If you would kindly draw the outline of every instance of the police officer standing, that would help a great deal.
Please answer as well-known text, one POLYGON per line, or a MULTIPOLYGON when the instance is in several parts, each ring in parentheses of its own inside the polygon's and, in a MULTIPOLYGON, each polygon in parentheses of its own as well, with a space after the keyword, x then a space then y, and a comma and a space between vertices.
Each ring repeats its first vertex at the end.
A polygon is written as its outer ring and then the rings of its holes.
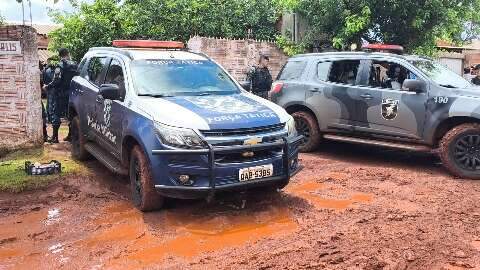
MULTIPOLYGON (((68 106, 69 89, 71 80, 75 76, 77 67, 76 63, 70 60, 70 56, 69 51, 65 48, 61 48, 59 51, 60 60, 57 66, 54 68, 52 81, 48 84, 44 86, 47 91, 51 96, 51 105, 49 102, 49 106, 51 109, 51 122, 53 130, 53 134, 49 141, 51 143, 58 143, 58 132, 61 122, 61 117, 65 116, 68 106)), ((70 132, 69 130, 69 134, 65 140, 69 140, 70 132)))
POLYGON ((247 75, 247 79, 250 83, 251 87, 251 92, 258 96, 263 98, 268 99, 268 92, 272 85, 273 80, 268 68, 269 61, 269 57, 265 55, 260 55, 259 60, 259 64, 251 69, 247 75))
MULTIPOLYGON (((43 69, 42 76, 43 85, 47 85, 51 83, 53 79, 53 75, 55 67, 56 66, 52 65, 50 59, 48 59, 47 62, 47 66, 43 69)), ((52 123, 53 107, 52 109, 54 102, 54 89, 49 89, 51 90, 46 90, 47 101, 46 106, 46 111, 47 115, 48 123, 52 123)))

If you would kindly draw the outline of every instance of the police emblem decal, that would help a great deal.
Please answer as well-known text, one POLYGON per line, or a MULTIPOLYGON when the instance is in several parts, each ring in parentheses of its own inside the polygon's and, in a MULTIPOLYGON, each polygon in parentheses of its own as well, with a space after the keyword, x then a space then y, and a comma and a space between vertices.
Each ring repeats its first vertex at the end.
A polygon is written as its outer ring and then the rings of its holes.
POLYGON ((381 110, 382 117, 386 120, 392 120, 396 118, 398 114, 398 106, 399 102, 398 100, 390 99, 386 98, 388 99, 382 99, 381 110))
POLYGON ((111 110, 112 100, 106 99, 104 101, 104 122, 107 128, 109 128, 111 123, 111 110))

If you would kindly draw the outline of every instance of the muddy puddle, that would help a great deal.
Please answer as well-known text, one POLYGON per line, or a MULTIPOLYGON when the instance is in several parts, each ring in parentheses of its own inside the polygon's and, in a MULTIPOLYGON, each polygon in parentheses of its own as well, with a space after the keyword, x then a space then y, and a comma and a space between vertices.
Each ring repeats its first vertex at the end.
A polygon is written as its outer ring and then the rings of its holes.
POLYGON ((326 192, 324 190, 328 187, 324 184, 313 181, 305 183, 293 186, 289 186, 287 189, 287 193, 306 199, 310 203, 317 208, 323 208, 339 210, 343 210, 348 208, 355 207, 363 203, 370 203, 373 199, 373 195, 369 194, 361 193, 343 194, 338 191, 334 192, 330 191, 326 192))
POLYGON ((3 220, 0 226, 0 269, 27 269, 36 264, 41 268, 69 268, 73 266, 87 266, 97 268, 135 268, 156 265, 169 258, 189 259, 208 252, 213 252, 253 243, 266 238, 292 234, 297 228, 297 224, 287 207, 268 206, 261 210, 249 211, 225 209, 210 213, 192 213, 192 209, 168 210, 145 214, 135 209, 128 201, 110 202, 101 208, 91 212, 91 217, 76 216, 76 212, 58 208, 46 209, 3 220))

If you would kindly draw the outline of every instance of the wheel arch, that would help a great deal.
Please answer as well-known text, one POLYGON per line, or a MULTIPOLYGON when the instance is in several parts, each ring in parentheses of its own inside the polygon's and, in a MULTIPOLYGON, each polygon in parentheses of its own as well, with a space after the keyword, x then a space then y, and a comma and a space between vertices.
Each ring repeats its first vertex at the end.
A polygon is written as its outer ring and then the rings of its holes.
POLYGON ((301 103, 294 103, 290 104, 287 104, 285 107, 285 111, 286 109, 287 113, 292 114, 299 111, 305 111, 313 115, 317 122, 318 124, 318 118, 316 114, 313 109, 308 106, 307 104, 301 103))
POLYGON ((134 136, 132 135, 125 135, 122 141, 121 156, 122 160, 122 164, 127 167, 128 167, 129 164, 130 154, 133 148, 137 145, 143 147, 139 140, 134 136))
POLYGON ((440 141, 447 132, 456 126, 467 123, 479 123, 480 125, 480 119, 470 116, 454 116, 446 119, 439 123, 435 129, 432 140, 434 147, 438 146, 440 141))

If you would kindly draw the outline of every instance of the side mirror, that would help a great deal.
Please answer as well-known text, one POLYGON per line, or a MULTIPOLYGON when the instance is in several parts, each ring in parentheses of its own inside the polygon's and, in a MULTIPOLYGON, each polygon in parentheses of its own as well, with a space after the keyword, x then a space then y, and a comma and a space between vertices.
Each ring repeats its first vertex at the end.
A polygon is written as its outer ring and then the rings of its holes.
POLYGON ((413 79, 406 79, 403 83, 403 87, 402 85, 403 90, 413 92, 420 93, 425 91, 426 89, 426 84, 424 81, 413 79))
POLYGON ((115 100, 119 100, 120 98, 120 93, 118 85, 114 84, 103 84, 100 86, 99 93, 97 93, 105 99, 115 100))
POLYGON ((240 82, 240 84, 242 87, 244 89, 248 91, 251 91, 251 82, 247 81, 243 81, 245 82, 240 82))

